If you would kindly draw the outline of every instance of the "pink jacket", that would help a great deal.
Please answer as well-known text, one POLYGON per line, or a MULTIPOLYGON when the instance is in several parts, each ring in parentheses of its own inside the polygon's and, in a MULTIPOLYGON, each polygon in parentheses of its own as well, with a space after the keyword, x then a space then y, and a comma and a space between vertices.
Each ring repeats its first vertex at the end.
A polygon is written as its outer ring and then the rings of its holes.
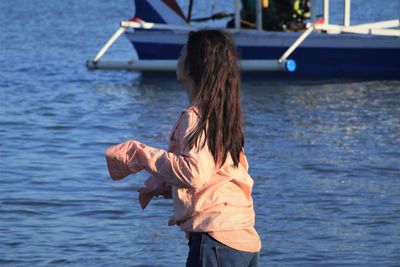
POLYGON ((255 216, 251 194, 253 181, 248 172, 248 165, 245 155, 241 154, 239 167, 235 169, 230 155, 222 166, 217 167, 207 145, 199 151, 195 148, 189 149, 185 142, 187 136, 196 125, 200 116, 198 109, 193 106, 182 112, 171 134, 168 151, 151 147, 137 141, 130 141, 111 147, 107 150, 106 157, 110 175, 114 180, 121 179, 131 174, 144 169, 153 176, 148 179, 146 186, 151 187, 159 193, 163 190, 169 190, 168 185, 172 185, 172 194, 174 206, 174 214, 169 221, 169 225, 177 224, 185 233, 196 232, 209 232, 214 238, 227 245, 239 250, 255 252, 260 250, 261 246, 260 238, 254 228, 255 216))

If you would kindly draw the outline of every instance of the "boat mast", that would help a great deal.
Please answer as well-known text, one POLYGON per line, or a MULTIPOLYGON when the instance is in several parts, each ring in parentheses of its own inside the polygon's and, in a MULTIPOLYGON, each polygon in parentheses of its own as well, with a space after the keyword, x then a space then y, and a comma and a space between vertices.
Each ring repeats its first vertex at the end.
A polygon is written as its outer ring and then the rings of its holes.
POLYGON ((329 0, 324 0, 324 10, 323 14, 324 22, 325 24, 329 24, 329 0))
POLYGON ((262 0, 256 0, 256 28, 258 31, 262 31, 262 0))
POLYGON ((234 0, 235 2, 235 19, 234 17, 235 27, 236 29, 240 29, 240 23, 241 19, 240 14, 241 5, 240 0, 234 0))
POLYGON ((351 26, 350 25, 350 11, 351 1, 349 0, 345 0, 344 3, 344 21, 343 23, 345 27, 351 26))
POLYGON ((187 22, 190 23, 191 19, 192 10, 193 4, 193 0, 190 0, 188 9, 187 22))

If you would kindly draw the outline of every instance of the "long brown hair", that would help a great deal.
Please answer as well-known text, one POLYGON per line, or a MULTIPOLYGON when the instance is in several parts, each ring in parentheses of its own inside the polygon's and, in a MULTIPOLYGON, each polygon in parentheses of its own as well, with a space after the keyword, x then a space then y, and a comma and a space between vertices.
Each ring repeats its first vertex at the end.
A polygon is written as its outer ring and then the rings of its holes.
POLYGON ((223 32, 218 30, 201 30, 194 32, 190 32, 187 44, 187 55, 185 65, 189 75, 193 79, 195 86, 192 98, 194 103, 200 108, 202 115, 197 126, 188 137, 187 142, 190 148, 199 145, 199 149, 204 147, 206 140, 215 162, 222 165, 224 164, 229 152, 236 168, 239 163, 239 159, 244 145, 243 124, 241 105, 240 101, 239 80, 236 51, 234 44, 229 34, 223 32), (198 140, 202 133, 206 134, 202 144, 198 144, 198 140))

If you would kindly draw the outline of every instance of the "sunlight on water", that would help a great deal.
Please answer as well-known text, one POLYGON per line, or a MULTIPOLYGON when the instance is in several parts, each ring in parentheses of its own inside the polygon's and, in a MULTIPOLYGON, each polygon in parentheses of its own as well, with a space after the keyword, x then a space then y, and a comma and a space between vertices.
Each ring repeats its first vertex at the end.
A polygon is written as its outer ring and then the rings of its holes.
MULTIPOLYGON (((36 1, 2 1, 0 21, 2 25, 0 51, 2 64, 0 76, 0 158, 0 266, 57 266, 64 265, 83 266, 184 266, 188 249, 184 234, 176 227, 167 227, 167 219, 173 213, 170 200, 156 199, 144 212, 139 207, 136 191, 148 176, 143 172, 119 182, 112 182, 107 173, 104 152, 109 145, 132 138, 156 146, 166 148, 169 133, 182 108, 186 107, 187 97, 173 77, 147 76, 125 72, 88 72, 84 65, 118 27, 118 21, 133 16, 132 1, 36 1)), ((256 226, 263 243, 259 266, 396 266, 400 261, 399 251, 400 243, 400 81, 336 81, 302 82, 245 80, 242 85, 242 99, 245 118, 246 141, 245 146, 255 184, 253 194, 256 213, 256 226)), ((128 58, 132 56, 131 45, 122 38, 112 48, 108 57, 128 58)), ((394 5, 395 1, 385 0, 385 4, 394 5)))

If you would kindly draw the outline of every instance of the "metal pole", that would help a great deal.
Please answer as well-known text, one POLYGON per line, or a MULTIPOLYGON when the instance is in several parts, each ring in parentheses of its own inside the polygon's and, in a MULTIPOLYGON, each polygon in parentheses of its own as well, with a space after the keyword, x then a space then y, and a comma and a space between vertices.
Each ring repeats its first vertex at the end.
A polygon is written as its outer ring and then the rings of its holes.
POLYGON ((104 54, 109 48, 120 36, 120 35, 124 33, 127 27, 121 26, 120 27, 114 34, 101 49, 96 56, 93 61, 95 63, 97 63, 104 54))
POLYGON ((190 23, 191 17, 192 12, 193 0, 190 0, 188 9, 187 22, 190 23))
MULTIPOLYGON (((103 60, 96 63, 92 61, 88 61, 87 64, 88 69, 93 70, 99 69, 116 70, 146 71, 175 71, 177 62, 176 60, 149 60, 127 61, 103 61, 103 60)), ((294 60, 289 60, 279 63, 275 60, 239 60, 239 69, 242 71, 281 71, 294 72, 296 69, 296 64, 294 60)))
POLYGON ((325 24, 329 24, 329 0, 324 0, 324 22, 325 24))
POLYGON ((350 25, 350 17, 351 1, 349 0, 345 0, 344 3, 344 21, 343 23, 345 27, 351 26, 350 25))
POLYGON ((240 29, 240 22, 241 18, 240 17, 240 13, 241 5, 240 0, 235 0, 235 20, 234 18, 235 23, 235 27, 236 29, 240 29))
POLYGON ((256 27, 258 31, 261 31, 262 29, 262 3, 261 1, 263 0, 256 0, 256 27))
POLYGON ((301 43, 310 35, 315 28, 315 24, 314 24, 311 26, 299 36, 299 37, 285 52, 278 61, 280 63, 284 62, 301 43))

